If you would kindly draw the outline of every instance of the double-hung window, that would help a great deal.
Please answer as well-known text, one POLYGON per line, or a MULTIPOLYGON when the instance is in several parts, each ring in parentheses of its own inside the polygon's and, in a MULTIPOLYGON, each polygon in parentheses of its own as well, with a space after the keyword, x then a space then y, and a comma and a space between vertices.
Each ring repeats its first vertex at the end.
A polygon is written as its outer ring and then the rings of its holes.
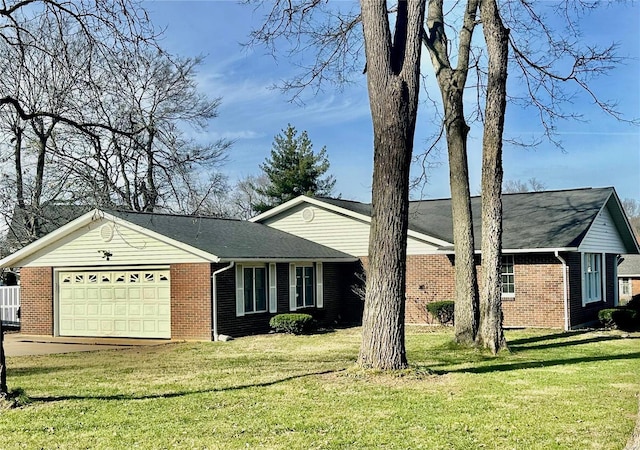
POLYGON ((629 278, 622 278, 621 281, 621 294, 624 295, 631 295, 631 291, 630 280, 629 278))
POLYGON ((296 276, 296 308, 311 307, 315 306, 314 277, 314 270, 313 266, 299 266, 295 268, 296 276))
POLYGON ((596 253, 584 253, 583 256, 582 266, 583 278, 583 304, 591 303, 595 302, 602 301, 603 297, 603 273, 602 254, 596 253))
POLYGON ((514 263, 514 259, 513 255, 503 255, 502 258, 501 270, 502 286, 502 297, 511 298, 515 298, 515 280, 514 263))
POLYGON ((266 267, 262 266, 263 267, 243 267, 244 299, 244 313, 259 312, 263 312, 267 311, 267 288, 266 267))
POLYGON ((290 263, 290 310, 293 311, 299 309, 312 307, 323 308, 323 265, 320 261, 315 263, 302 263, 298 264, 290 263))
POLYGON ((235 268, 236 296, 236 316, 242 316, 246 314, 268 312, 277 313, 277 270, 275 262, 267 264, 237 264, 235 268))

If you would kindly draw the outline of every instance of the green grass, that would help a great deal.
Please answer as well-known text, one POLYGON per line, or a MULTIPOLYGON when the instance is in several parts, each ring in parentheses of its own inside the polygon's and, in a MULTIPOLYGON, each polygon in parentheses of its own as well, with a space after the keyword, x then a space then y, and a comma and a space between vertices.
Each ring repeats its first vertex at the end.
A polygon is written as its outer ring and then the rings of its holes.
POLYGON ((459 349, 452 345, 449 329, 416 328, 407 329, 407 346, 411 369, 390 374, 358 370, 353 365, 359 346, 359 328, 312 336, 268 335, 244 338, 226 343, 183 343, 86 353, 8 358, 10 388, 23 390, 32 402, 15 409, 0 409, 0 447, 4 449, 160 449, 169 448, 219 449, 260 448, 309 449, 347 449, 370 448, 405 449, 621 449, 633 430, 640 379, 640 335, 623 336, 615 332, 556 333, 549 331, 514 331, 506 333, 512 351, 495 357, 475 350, 459 349))

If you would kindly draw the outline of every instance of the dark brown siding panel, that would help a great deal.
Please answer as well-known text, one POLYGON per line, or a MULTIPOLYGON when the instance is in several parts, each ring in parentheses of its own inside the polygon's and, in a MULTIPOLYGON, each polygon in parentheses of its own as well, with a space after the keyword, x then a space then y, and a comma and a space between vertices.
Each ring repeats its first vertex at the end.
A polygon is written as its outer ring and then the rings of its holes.
MULTIPOLYGON (((323 308, 306 308, 295 311, 312 315, 318 322, 320 326, 331 326, 341 323, 346 312, 357 317, 358 313, 350 310, 353 305, 357 305, 351 293, 351 285, 357 265, 353 263, 323 263, 323 308)), ((240 317, 236 317, 235 290, 235 271, 231 270, 220 274, 217 281, 218 305, 218 333, 237 337, 270 332, 269 321, 275 314, 266 312, 262 313, 246 314, 240 317)), ((289 312, 289 263, 277 263, 278 314, 289 312)))
POLYGON ((581 254, 577 252, 572 252, 567 258, 570 269, 569 268, 571 282, 570 287, 570 327, 576 327, 593 324, 598 321, 598 313, 601 309, 614 307, 615 283, 618 281, 614 279, 614 264, 616 264, 616 255, 612 254, 605 254, 605 260, 606 278, 605 283, 606 297, 604 302, 600 302, 590 303, 584 306, 582 304, 582 279, 581 254))

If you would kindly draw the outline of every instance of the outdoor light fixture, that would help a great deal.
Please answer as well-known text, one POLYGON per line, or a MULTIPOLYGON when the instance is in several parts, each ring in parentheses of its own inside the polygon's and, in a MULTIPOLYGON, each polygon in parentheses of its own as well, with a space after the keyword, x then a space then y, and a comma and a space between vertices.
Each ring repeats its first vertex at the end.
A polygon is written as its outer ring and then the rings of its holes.
POLYGON ((106 259, 106 261, 110 261, 110 258, 114 255, 108 250, 98 250, 99 253, 102 253, 102 258, 106 259))

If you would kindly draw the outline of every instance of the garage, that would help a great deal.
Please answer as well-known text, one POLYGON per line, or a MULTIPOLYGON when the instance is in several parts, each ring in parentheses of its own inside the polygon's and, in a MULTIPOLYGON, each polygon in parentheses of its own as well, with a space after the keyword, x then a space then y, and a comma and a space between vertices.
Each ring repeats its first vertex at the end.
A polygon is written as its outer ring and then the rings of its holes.
POLYGON ((168 268, 153 268, 147 269, 76 271, 57 271, 58 300, 58 335, 64 336, 148 338, 171 338, 170 274, 168 268))

